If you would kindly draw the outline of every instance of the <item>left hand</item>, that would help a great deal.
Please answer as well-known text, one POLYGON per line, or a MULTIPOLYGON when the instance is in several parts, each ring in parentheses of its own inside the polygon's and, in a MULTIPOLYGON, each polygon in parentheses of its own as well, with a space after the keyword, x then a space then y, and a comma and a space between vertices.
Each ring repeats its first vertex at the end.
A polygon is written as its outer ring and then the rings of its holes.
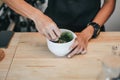
POLYGON ((67 57, 70 58, 77 54, 85 54, 87 51, 88 39, 86 38, 85 37, 86 34, 81 32, 82 33, 77 33, 77 35, 76 33, 77 37, 74 43, 70 48, 71 52, 69 53, 67 57))
POLYGON ((85 28, 87 29, 85 29, 81 32, 80 33, 76 33, 77 37, 75 41, 71 47, 70 48, 71 52, 66 56, 69 58, 70 58, 77 54, 85 54, 87 51, 87 47, 88 43, 92 36, 94 31, 93 27, 90 25, 85 28))

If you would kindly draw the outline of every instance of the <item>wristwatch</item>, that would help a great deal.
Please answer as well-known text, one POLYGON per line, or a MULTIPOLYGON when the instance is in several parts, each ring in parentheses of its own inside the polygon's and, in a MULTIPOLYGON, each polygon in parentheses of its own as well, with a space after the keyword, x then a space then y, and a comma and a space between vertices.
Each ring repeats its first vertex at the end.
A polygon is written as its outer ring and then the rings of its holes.
POLYGON ((91 25, 94 29, 94 32, 92 38, 96 38, 100 33, 100 25, 98 23, 94 22, 89 22, 87 26, 91 25))

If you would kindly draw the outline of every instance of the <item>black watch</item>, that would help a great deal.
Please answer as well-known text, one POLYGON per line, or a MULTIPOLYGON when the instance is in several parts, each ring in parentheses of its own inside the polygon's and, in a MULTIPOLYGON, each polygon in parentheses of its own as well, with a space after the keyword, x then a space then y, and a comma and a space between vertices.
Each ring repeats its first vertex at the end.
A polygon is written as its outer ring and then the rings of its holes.
POLYGON ((94 32, 92 38, 96 38, 100 33, 100 25, 95 22, 90 22, 89 21, 88 26, 90 25, 94 28, 94 32))

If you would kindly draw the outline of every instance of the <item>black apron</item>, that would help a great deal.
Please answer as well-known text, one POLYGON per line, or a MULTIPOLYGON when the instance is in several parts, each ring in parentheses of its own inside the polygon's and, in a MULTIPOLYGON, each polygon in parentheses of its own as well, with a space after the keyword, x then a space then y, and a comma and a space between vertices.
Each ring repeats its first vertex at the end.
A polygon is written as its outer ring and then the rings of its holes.
POLYGON ((48 6, 45 12, 45 14, 49 16, 58 26, 60 28, 64 28, 69 29, 75 32, 79 32, 83 30, 83 29, 87 27, 87 24, 92 21, 100 9, 101 4, 101 0, 48 0, 48 6))

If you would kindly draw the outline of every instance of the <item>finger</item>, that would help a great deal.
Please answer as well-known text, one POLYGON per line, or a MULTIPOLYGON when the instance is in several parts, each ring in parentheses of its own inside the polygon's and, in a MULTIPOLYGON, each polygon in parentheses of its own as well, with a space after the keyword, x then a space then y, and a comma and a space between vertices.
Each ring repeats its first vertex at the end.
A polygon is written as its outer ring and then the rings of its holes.
POLYGON ((72 50, 72 51, 68 56, 68 58, 70 58, 74 56, 74 55, 78 53, 79 49, 78 45, 77 48, 76 46, 74 50, 72 50))
POLYGON ((78 43, 76 39, 72 45, 71 47, 70 45, 70 51, 74 49, 72 48, 75 48, 78 44, 78 43))
POLYGON ((81 53, 83 49, 83 47, 80 47, 80 48, 77 54, 81 54, 81 53))
POLYGON ((57 37, 60 37, 61 33, 60 29, 57 27, 56 26, 53 30, 57 37))
POLYGON ((60 36, 57 35, 54 30, 53 31, 57 38, 53 41, 58 41, 58 40, 60 36))
POLYGON ((46 38, 47 36, 47 39, 51 40, 52 39, 48 32, 45 30, 43 30, 42 33, 46 38))
POLYGON ((83 54, 84 54, 88 51, 86 50, 84 50, 80 53, 83 54))
POLYGON ((82 49, 81 54, 85 54, 87 51, 86 45, 84 45, 83 47, 83 51, 82 49))
POLYGON ((47 38, 50 40, 52 40, 52 38, 49 33, 45 33, 47 38))
POLYGON ((50 37, 51 35, 51 40, 54 41, 56 41, 58 39, 58 35, 57 37, 53 30, 50 30, 49 33, 50 37))
POLYGON ((73 50, 74 52, 74 48, 75 50, 78 45, 78 43, 76 39, 75 41, 71 47, 70 46, 70 51, 71 51, 69 55, 67 57, 69 58, 73 56, 74 54, 73 50))

